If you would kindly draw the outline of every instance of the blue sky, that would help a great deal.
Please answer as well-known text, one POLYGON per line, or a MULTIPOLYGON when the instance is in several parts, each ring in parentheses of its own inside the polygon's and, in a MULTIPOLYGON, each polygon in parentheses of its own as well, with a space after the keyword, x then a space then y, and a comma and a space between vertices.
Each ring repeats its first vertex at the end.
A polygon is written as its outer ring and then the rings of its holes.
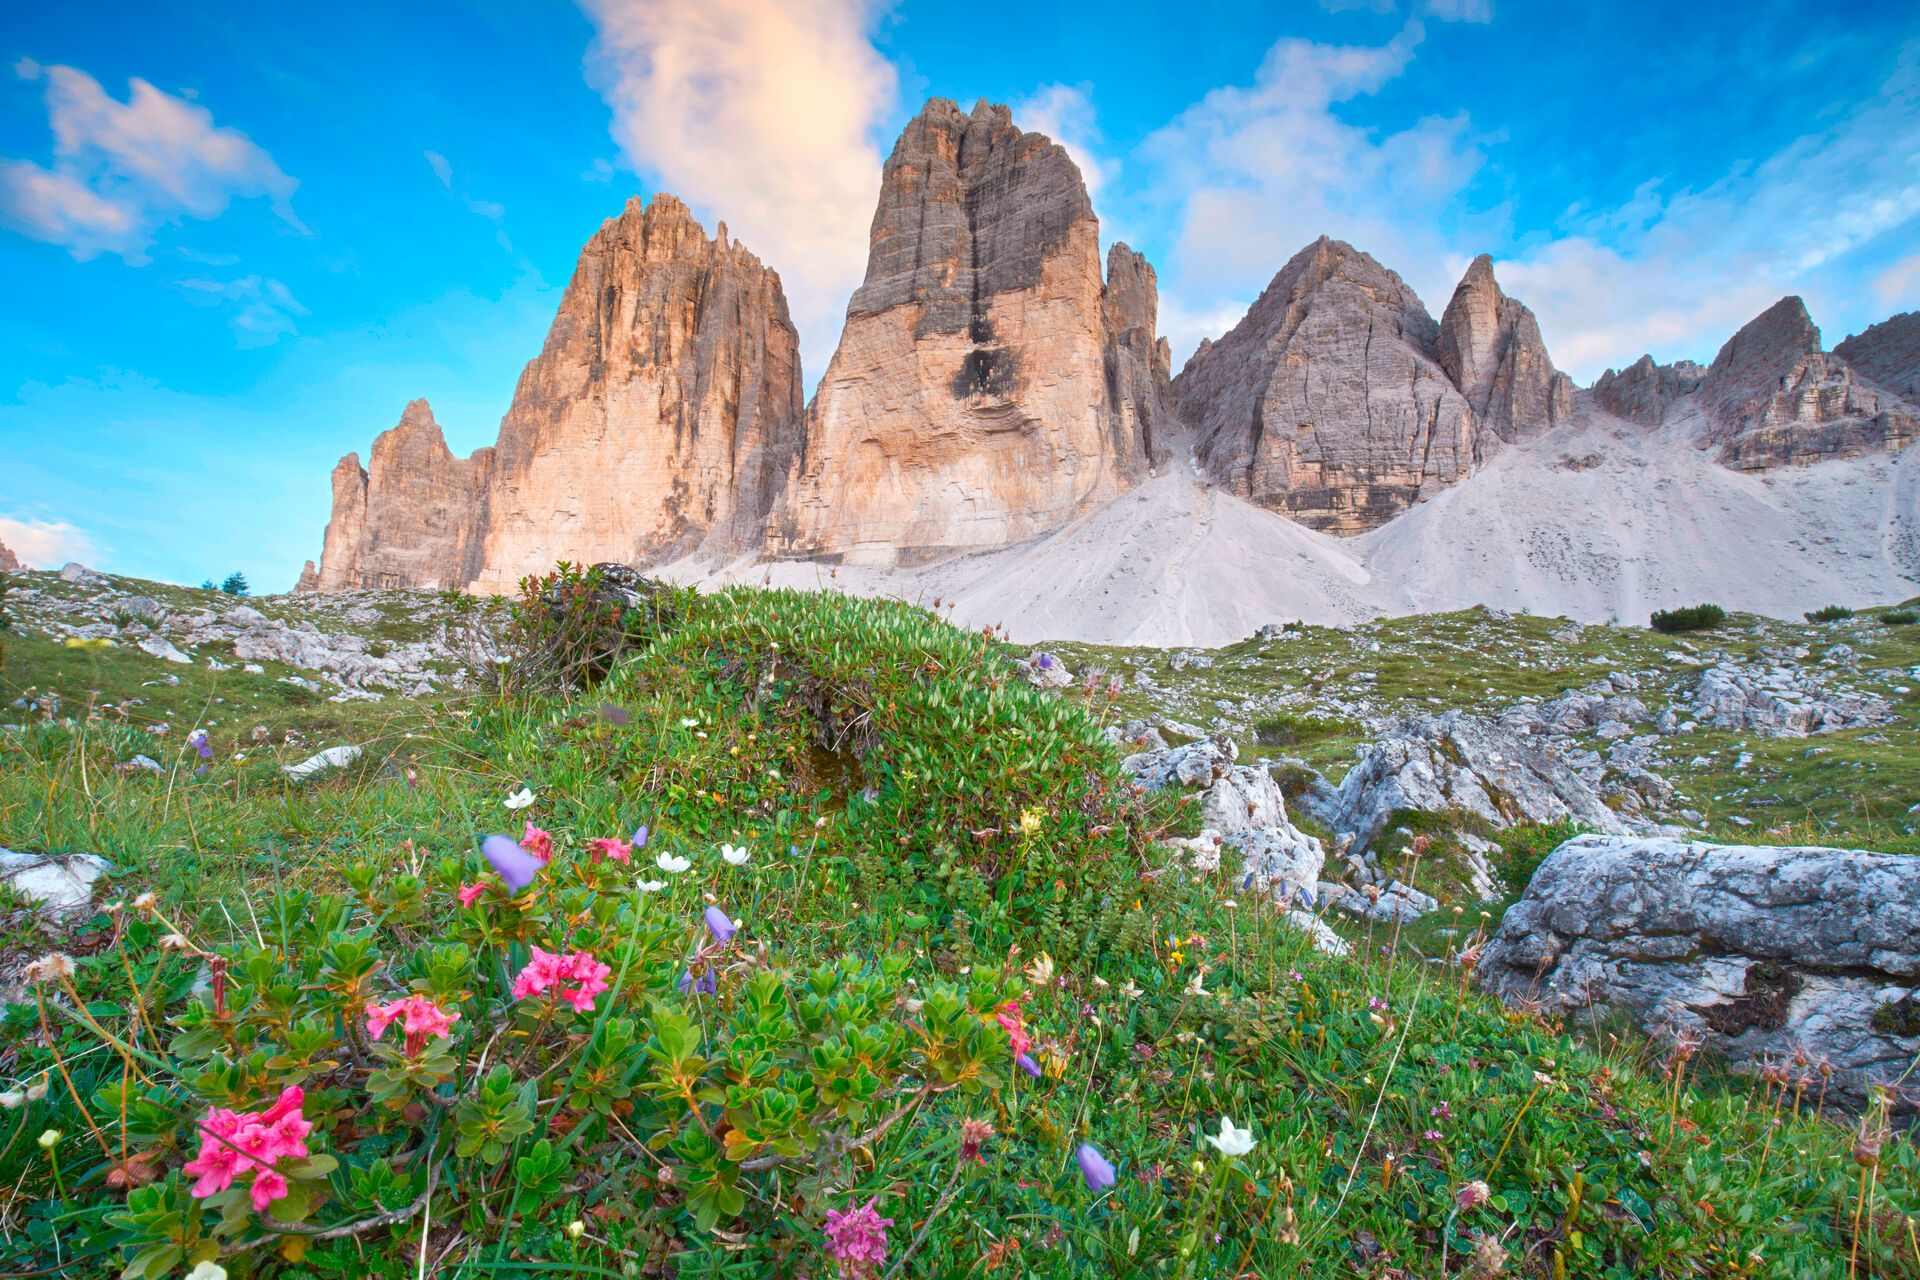
POLYGON ((1083 166, 1107 237, 1128 239, 1157 265, 1175 358, 1232 323, 1289 254, 1322 231, 1349 239, 1404 275, 1437 314, 1471 255, 1492 252, 1503 286, 1535 308, 1555 359, 1583 382, 1642 353, 1707 360, 1732 330, 1783 293, 1802 293, 1830 342, 1920 300, 1920 10, 1905 4, 1573 5, 1494 0, 1326 0, 1297 4, 1054 3, 1008 11, 900 0, 586 0, 582 2, 320 6, 78 4, 10 12, 0 51, 0 536, 33 564, 76 558, 119 572, 188 582, 242 568, 260 589, 284 589, 321 543, 332 463, 395 422, 409 397, 428 396, 456 451, 490 443, 522 364, 536 352, 581 243, 631 195, 671 189, 781 270, 800 328, 809 383, 822 371, 861 267, 880 163, 900 126, 928 95, 1011 102, 1017 121, 1063 140, 1083 166))

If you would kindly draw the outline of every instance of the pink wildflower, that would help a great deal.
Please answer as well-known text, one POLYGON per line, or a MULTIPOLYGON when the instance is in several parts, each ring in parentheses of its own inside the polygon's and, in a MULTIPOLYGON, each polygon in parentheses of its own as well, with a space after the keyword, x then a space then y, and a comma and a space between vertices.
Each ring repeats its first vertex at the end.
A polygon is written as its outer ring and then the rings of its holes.
POLYGON ((1024 1029, 1022 1009, 1017 1001, 1010 1001, 994 1015, 1000 1026, 1008 1033, 1012 1050, 1016 1056, 1026 1053, 1032 1046, 1031 1038, 1024 1029))
POLYGON ((603 856, 621 864, 630 863, 632 848, 631 842, 617 838, 596 838, 588 841, 587 846, 591 860, 597 861, 603 856))
POLYGON ((305 1159, 309 1154, 305 1141, 314 1125, 303 1116, 304 1090, 291 1085, 264 1112, 238 1112, 212 1107, 199 1126, 202 1134, 201 1148, 195 1159, 183 1166, 183 1171, 196 1179, 190 1190, 195 1198, 205 1198, 229 1189, 242 1174, 253 1173, 249 1198, 257 1211, 288 1195, 288 1183, 273 1166, 282 1159, 305 1159))
POLYGON ((859 1280, 875 1275, 887 1258, 885 1229, 893 1224, 893 1219, 880 1218, 874 1208, 877 1196, 862 1205, 844 1211, 828 1210, 824 1229, 828 1239, 828 1253, 837 1263, 843 1280, 859 1280))
POLYGON ((511 992, 517 1000, 548 993, 554 1000, 567 1002, 578 1012, 594 1012, 594 996, 609 989, 610 966, 596 961, 590 953, 579 952, 563 955, 549 953, 536 946, 532 948, 531 959, 516 978, 511 992))
POLYGON ((520 846, 533 855, 542 863, 550 862, 553 855, 553 840, 551 834, 529 822, 525 828, 525 833, 519 842, 520 846))
POLYGON ((382 1038, 387 1027, 397 1020, 402 1020, 406 1039, 406 1053, 410 1056, 417 1054, 430 1038, 444 1038, 450 1035, 452 1024, 460 1019, 458 1013, 449 1014, 442 1010, 428 997, 421 993, 385 1004, 371 1003, 367 1011, 367 1027, 370 1036, 375 1040, 382 1038))
POLYGON ((488 892, 490 886, 482 880, 463 886, 457 891, 456 896, 462 907, 471 907, 488 892))

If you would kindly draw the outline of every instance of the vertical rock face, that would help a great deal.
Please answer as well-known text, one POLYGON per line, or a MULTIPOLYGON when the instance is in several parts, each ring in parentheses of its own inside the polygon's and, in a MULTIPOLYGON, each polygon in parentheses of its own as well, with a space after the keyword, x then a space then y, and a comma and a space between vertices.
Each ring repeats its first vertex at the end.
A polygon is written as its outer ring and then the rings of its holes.
POLYGON ((1899 313, 1836 345, 1833 354, 1842 358, 1855 370, 1881 387, 1907 400, 1911 405, 1920 406, 1920 311, 1899 313))
POLYGON ((729 243, 724 224, 712 241, 675 197, 661 194, 649 206, 636 199, 588 241, 542 351, 523 371, 496 445, 463 460, 453 457, 424 400, 411 403, 399 425, 376 440, 367 470, 351 453, 333 471, 333 514, 313 589, 328 591, 377 586, 469 586, 482 591, 510 591, 525 574, 546 572, 558 559, 636 563, 666 558, 703 544, 724 550, 755 547, 803 430, 803 392, 796 337, 778 277, 743 247, 729 243))
POLYGON ((457 459, 449 450, 427 400, 410 401, 398 425, 376 437, 367 469, 360 468, 357 455, 350 454, 334 468, 334 518, 329 524, 320 568, 312 587, 321 591, 386 587, 436 587, 464 585, 469 579, 479 505, 489 470, 491 450, 481 450, 469 459, 457 459))
MULTIPOLYGON (((970 113, 934 98, 904 130, 884 168, 865 281, 849 302, 846 325, 810 411, 806 452, 767 542, 774 553, 880 563, 925 561, 955 551, 1003 545, 1056 526, 1127 488, 1146 467, 1139 399, 1117 412, 1108 371, 1150 389, 1151 361, 1144 380, 1131 378, 1136 342, 1124 359, 1113 349, 1100 268, 1097 221, 1079 172, 1062 147, 1015 126, 1007 108, 980 102, 970 113)), ((1113 308, 1133 328, 1152 323, 1139 309, 1147 297, 1144 279, 1121 283, 1113 308)))
POLYGON ((1736 333, 1719 352, 1698 392, 1708 424, 1702 443, 1716 449, 1720 462, 1740 470, 1757 470, 1902 448, 1920 435, 1920 422, 1909 407, 1871 382, 1857 377, 1845 358, 1821 352, 1819 334, 1799 297, 1783 299, 1736 333))
POLYGON ((1478 426, 1507 443, 1531 436, 1571 418, 1573 382, 1553 366, 1531 310, 1499 289, 1488 254, 1475 257, 1442 315, 1437 343, 1438 360, 1472 407, 1478 426))
POLYGON ((1409 507, 1430 486, 1446 486, 1466 476, 1475 459, 1473 411, 1438 360, 1438 328, 1413 291, 1399 277, 1350 245, 1323 237, 1288 261, 1235 329, 1191 358, 1172 386, 1180 418, 1195 434, 1200 464, 1214 482, 1316 529, 1351 535, 1376 526, 1409 507))
POLYGON ((1157 334, 1157 282, 1155 272, 1145 258, 1123 243, 1115 243, 1108 252, 1102 309, 1108 337, 1106 362, 1109 398, 1116 416, 1116 435, 1123 440, 1138 439, 1148 460, 1156 465, 1170 456, 1170 446, 1179 429, 1171 393, 1170 345, 1157 334))
POLYGON ((482 590, 507 590, 524 575, 548 570, 557 558, 642 564, 708 544, 741 548, 755 543, 788 462, 800 447, 804 400, 797 339, 778 276, 743 247, 729 243, 724 223, 711 241, 680 200, 661 193, 648 206, 635 199, 587 243, 542 352, 523 371, 495 448, 475 585, 482 590))
POLYGON ((21 571, 23 567, 13 551, 0 541, 0 572, 16 572, 21 571))
POLYGON ((1648 427, 1660 426, 1673 402, 1694 391, 1706 375, 1706 370, 1693 361, 1680 361, 1666 365, 1656 364, 1650 355, 1645 355, 1622 370, 1607 369, 1593 386, 1592 395, 1600 407, 1620 418, 1648 427))

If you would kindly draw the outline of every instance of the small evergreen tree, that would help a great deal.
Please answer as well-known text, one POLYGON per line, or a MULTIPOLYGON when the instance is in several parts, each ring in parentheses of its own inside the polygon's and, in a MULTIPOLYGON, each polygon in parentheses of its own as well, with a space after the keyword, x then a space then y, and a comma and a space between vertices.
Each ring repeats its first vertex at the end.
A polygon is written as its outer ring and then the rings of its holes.
POLYGON ((227 594, 237 596, 248 596, 250 588, 246 578, 242 572, 234 571, 220 585, 219 590, 227 594))

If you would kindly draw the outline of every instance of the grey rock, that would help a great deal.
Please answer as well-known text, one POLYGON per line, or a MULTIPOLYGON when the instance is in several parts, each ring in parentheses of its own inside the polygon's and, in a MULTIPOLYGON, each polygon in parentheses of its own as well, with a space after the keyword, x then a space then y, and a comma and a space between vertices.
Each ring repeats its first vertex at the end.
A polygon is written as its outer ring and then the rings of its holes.
POLYGON ((162 636, 149 636, 137 645, 140 650, 154 657, 177 664, 192 665, 192 658, 162 636))
POLYGON ((1882 723, 1895 718, 1891 707, 1880 698, 1834 691, 1820 677, 1799 668, 1724 660, 1702 672, 1690 693, 1689 710, 1696 719, 1717 728, 1757 731, 1770 737, 1798 737, 1882 723))
POLYGON ((1892 1003, 1913 1011, 1920 998, 1920 858, 1820 847, 1725 846, 1663 838, 1583 836, 1562 845, 1545 860, 1480 957, 1479 980, 1506 1001, 1571 1013, 1599 1003, 1624 1012, 1653 1032, 1699 1039, 1745 1072, 1803 1053, 1834 1068, 1830 1096, 1858 1107, 1874 1082, 1893 1081, 1913 1066, 1920 1038, 1875 1027, 1875 1011, 1892 1003))
POLYGON ((1195 788, 1211 786, 1215 778, 1232 765, 1237 756, 1238 748, 1231 738, 1219 734, 1180 746, 1139 753, 1128 757, 1122 763, 1122 771, 1151 791, 1177 784, 1195 788))
POLYGON ((1895 315, 1836 345, 1833 354, 1842 358, 1859 373, 1913 405, 1920 406, 1920 311, 1910 311, 1895 315))
POLYGON ((282 771, 289 779, 298 782, 311 781, 336 770, 350 766, 360 760, 365 752, 359 745, 347 744, 323 750, 294 765, 283 766, 282 771))
POLYGON ((65 921, 85 910, 91 903, 95 882, 110 869, 103 859, 88 854, 68 855, 36 855, 0 848, 0 882, 17 894, 35 903, 40 911, 54 920, 65 921))
POLYGON ((1372 893, 1349 888, 1344 890, 1332 903, 1336 909, 1360 917, 1384 923, 1409 923, 1437 910, 1438 902, 1428 894, 1395 880, 1372 893))
POLYGON ((1505 295, 1496 281, 1489 255, 1474 258, 1441 317, 1437 342, 1438 360, 1472 407, 1477 428, 1504 442, 1525 439, 1572 419, 1572 379, 1553 367, 1533 313, 1518 301, 1505 295))
POLYGON ((1668 365, 1657 365, 1650 355, 1644 355, 1635 363, 1621 370, 1607 369, 1591 389, 1594 400, 1601 408, 1619 417, 1643 426, 1654 427, 1661 425, 1673 403, 1695 390, 1706 375, 1706 369, 1692 361, 1681 361, 1668 365))

